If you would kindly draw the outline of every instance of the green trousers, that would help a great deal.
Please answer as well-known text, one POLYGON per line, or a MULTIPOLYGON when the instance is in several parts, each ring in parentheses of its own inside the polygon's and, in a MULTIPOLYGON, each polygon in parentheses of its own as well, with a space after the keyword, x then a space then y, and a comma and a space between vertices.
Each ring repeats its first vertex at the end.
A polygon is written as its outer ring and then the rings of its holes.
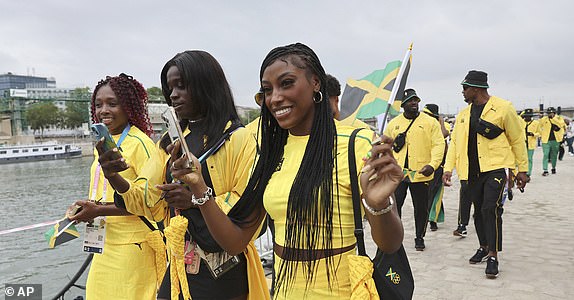
POLYGON ((542 143, 543 153, 543 159, 542 163, 543 169, 544 171, 548 171, 548 161, 550 160, 552 164, 552 168, 555 169, 556 167, 557 160, 559 151, 559 143, 554 140, 550 140, 546 143, 542 143))
POLYGON ((528 156, 528 170, 527 175, 530 176, 532 174, 533 160, 534 149, 529 149, 527 150, 528 156))

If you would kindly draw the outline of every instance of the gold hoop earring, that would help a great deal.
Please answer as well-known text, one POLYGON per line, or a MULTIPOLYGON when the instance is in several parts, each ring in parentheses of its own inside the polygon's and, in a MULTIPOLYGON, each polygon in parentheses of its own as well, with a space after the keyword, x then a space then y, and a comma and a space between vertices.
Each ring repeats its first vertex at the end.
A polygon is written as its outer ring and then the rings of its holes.
POLYGON ((317 91, 319 92, 316 92, 313 98, 313 101, 318 104, 319 103, 321 103, 323 99, 323 95, 322 95, 321 91, 317 91), (318 94, 318 98, 317 96, 318 94))

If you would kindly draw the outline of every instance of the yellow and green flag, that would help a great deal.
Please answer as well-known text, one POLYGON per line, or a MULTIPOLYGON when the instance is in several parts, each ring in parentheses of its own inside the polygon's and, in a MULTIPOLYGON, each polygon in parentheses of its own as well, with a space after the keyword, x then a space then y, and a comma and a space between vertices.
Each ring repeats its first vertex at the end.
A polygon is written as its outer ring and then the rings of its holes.
POLYGON ((352 79, 347 80, 346 86, 343 94, 341 98, 341 108, 340 110, 341 122, 351 125, 358 119, 367 119, 376 117, 380 118, 383 115, 397 116, 400 112, 400 106, 411 64, 411 55, 412 45, 411 43, 403 61, 393 61, 388 63, 384 69, 376 70, 363 78, 358 80, 352 79))
MULTIPOLYGON (((384 69, 374 71, 368 75, 358 80, 352 79, 348 79, 341 100, 341 121, 351 123, 357 119, 366 119, 375 117, 385 112, 387 108, 387 104, 402 61, 394 61, 387 64, 384 69)), ((398 115, 400 111, 400 99, 395 99, 388 114, 394 115, 398 115)), ((403 93, 397 93, 401 98, 403 93)), ((409 74, 407 70, 405 77, 409 74)), ((407 82, 404 79, 401 83, 407 82)))

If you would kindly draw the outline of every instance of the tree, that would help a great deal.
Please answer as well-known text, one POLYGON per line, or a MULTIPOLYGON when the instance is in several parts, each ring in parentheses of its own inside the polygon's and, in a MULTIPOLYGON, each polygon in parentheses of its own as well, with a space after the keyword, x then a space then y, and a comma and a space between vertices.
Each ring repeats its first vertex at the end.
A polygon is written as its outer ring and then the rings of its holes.
POLYGON ((260 116, 260 108, 249 108, 251 109, 246 109, 243 113, 239 115, 241 122, 245 125, 246 125, 255 119, 260 116))
POLYGON ((91 99, 91 93, 88 87, 83 88, 76 88, 71 94, 72 101, 67 103, 66 110, 63 115, 62 122, 63 127, 72 129, 80 127, 83 123, 87 123, 90 117, 89 106, 91 99))
POLYGON ((157 87, 151 87, 146 90, 148 95, 148 98, 149 102, 162 102, 164 99, 163 94, 161 88, 157 87))
POLYGON ((43 133, 44 129, 52 125, 57 126, 61 118, 61 113, 60 111, 53 102, 42 102, 31 105, 26 111, 25 116, 27 121, 30 126, 34 131, 39 130, 41 131, 41 137, 43 137, 43 133))

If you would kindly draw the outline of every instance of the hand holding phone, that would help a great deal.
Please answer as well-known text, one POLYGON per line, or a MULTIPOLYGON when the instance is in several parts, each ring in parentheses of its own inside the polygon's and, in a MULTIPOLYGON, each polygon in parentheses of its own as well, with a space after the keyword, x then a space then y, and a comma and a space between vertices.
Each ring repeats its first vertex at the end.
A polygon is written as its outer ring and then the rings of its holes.
POLYGON ((104 152, 106 152, 113 149, 117 147, 117 146, 109 132, 106 125, 102 123, 91 124, 91 130, 94 135, 98 141, 102 139, 103 137, 104 141, 103 144, 103 148, 104 152))
POLYGON ((182 156, 184 155, 187 160, 187 164, 186 164, 185 168, 190 168, 195 172, 195 167, 191 158, 192 157, 182 132, 177 116, 173 107, 168 107, 168 109, 162 113, 162 118, 166 123, 168 134, 172 142, 172 143, 178 140, 180 141, 182 156))

